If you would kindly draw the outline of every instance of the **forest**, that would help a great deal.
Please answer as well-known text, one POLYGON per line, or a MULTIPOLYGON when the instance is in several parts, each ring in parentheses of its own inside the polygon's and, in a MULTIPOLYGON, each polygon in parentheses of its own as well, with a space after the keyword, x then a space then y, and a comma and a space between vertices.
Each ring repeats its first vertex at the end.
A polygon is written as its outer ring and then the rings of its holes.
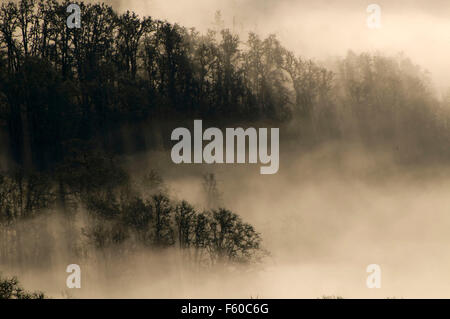
MULTIPOLYGON (((441 98, 434 90, 427 72, 403 55, 388 56, 378 53, 349 53, 344 57, 324 62, 306 58, 285 48, 274 34, 264 38, 253 32, 245 39, 227 29, 213 28, 206 33, 150 17, 140 17, 132 12, 118 13, 110 5, 78 3, 82 12, 82 28, 69 29, 66 25, 68 1, 44 0, 22 0, 2 3, 0 9, 0 129, 1 151, 6 163, 0 173, 0 267, 47 267, 52 261, 52 234, 46 230, 46 217, 51 211, 61 217, 70 255, 107 259, 114 255, 126 256, 136 249, 160 250, 176 246, 186 259, 200 267, 213 267, 218 264, 249 264, 261 261, 269 253, 263 248, 261 235, 238 215, 218 204, 214 176, 203 177, 208 204, 205 209, 197 208, 183 200, 173 199, 165 189, 162 174, 150 168, 138 178, 131 176, 121 165, 121 156, 158 148, 170 150, 170 132, 177 125, 199 119, 221 126, 263 123, 280 128, 281 149, 284 139, 293 139, 297 148, 310 149, 331 141, 356 142, 368 148, 385 148, 394 151, 397 162, 413 165, 431 161, 447 163, 450 159, 449 141, 450 93, 441 98), (77 221, 80 207, 85 211, 83 228, 77 221)), ((11 292, 16 281, 0 281, 0 297, 43 297, 38 293, 11 292)))

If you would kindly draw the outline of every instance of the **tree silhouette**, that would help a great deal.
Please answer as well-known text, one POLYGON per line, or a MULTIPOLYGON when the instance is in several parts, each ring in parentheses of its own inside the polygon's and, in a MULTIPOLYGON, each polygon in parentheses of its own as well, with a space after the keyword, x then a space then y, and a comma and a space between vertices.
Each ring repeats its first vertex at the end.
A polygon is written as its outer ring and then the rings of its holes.
POLYGON ((40 292, 28 292, 23 289, 20 285, 18 280, 16 277, 8 278, 4 278, 0 277, 0 299, 44 299, 45 295, 40 292))

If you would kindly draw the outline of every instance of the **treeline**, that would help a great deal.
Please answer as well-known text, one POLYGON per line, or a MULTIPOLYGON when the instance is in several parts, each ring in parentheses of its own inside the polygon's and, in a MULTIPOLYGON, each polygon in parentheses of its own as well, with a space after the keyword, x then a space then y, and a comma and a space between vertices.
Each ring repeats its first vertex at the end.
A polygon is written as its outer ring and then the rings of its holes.
POLYGON ((125 258, 133 253, 147 250, 156 251, 173 247, 177 249, 188 264, 204 267, 209 267, 217 264, 226 265, 250 264, 258 261, 266 254, 261 245, 261 237, 250 224, 243 222, 239 216, 224 208, 215 208, 199 211, 185 201, 174 201, 170 199, 160 176, 154 170, 138 178, 131 178, 113 158, 97 151, 84 151, 72 156, 57 168, 57 174, 34 173, 26 178, 22 169, 10 174, 0 176, 0 265, 18 270, 23 266, 27 269, 38 268, 46 269, 56 262, 55 257, 62 254, 79 258, 100 258, 106 263, 110 257, 125 258))
POLYGON ((264 121, 277 122, 277 126, 292 124, 293 134, 303 142, 314 143, 336 139, 346 140, 356 138, 367 144, 383 143, 402 150, 404 160, 415 160, 422 154, 448 158, 447 144, 450 99, 439 101, 432 89, 426 73, 404 57, 388 57, 378 54, 348 54, 345 58, 325 63, 327 67, 297 55, 283 47, 273 34, 263 39, 252 32, 245 40, 228 30, 210 30, 206 34, 149 17, 140 18, 134 12, 118 13, 105 4, 79 4, 82 12, 81 28, 69 29, 66 24, 68 1, 44 0, 21 0, 17 2, 3 3, 0 9, 0 114, 2 130, 8 133, 2 138, 9 142, 9 152, 14 161, 29 168, 45 169, 63 160, 68 151, 64 144, 75 139, 99 141, 103 149, 117 153, 152 148, 157 141, 153 135, 170 136, 170 123, 195 118, 209 119, 216 125, 264 121))
POLYGON ((387 57, 380 54, 357 54, 349 52, 345 58, 336 63, 337 80, 335 84, 335 103, 339 116, 339 134, 345 139, 358 139, 369 148, 383 146, 401 163, 419 164, 429 161, 447 162, 450 158, 449 146, 450 121, 450 89, 446 97, 439 99, 434 89, 428 73, 419 66, 414 64, 402 54, 394 57, 387 57))
MULTIPOLYGON (((196 31, 148 17, 140 18, 130 11, 120 15, 107 5, 79 3, 82 13, 82 28, 69 29, 66 24, 68 2, 59 3, 54 0, 22 0, 17 3, 3 3, 0 10, 0 93, 1 115, 8 130, 13 157, 16 161, 43 168, 62 159, 64 154, 63 143, 74 138, 89 139, 96 137, 101 140, 106 148, 120 150, 120 137, 114 135, 122 125, 131 124, 135 127, 149 118, 169 119, 187 117, 256 119, 267 118, 280 120, 288 117, 288 90, 284 86, 279 65, 285 50, 273 36, 263 40, 253 34, 246 44, 248 49, 242 51, 240 38, 227 30, 202 35, 196 31)), ((319 68, 317 72, 327 73, 319 68)))

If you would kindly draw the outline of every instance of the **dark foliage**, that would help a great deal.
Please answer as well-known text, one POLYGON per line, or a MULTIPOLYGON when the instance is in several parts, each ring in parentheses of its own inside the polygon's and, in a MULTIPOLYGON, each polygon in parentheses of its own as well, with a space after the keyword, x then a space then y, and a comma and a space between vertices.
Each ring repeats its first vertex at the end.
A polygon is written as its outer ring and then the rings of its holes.
POLYGON ((82 10, 82 29, 68 29, 66 23, 68 2, 59 3, 54 0, 22 0, 17 3, 3 3, 0 9, 0 83, 1 118, 9 133, 11 152, 17 162, 27 167, 46 168, 65 157, 64 143, 74 139, 88 140, 97 139, 105 150, 121 152, 124 147, 120 129, 131 124, 135 128, 150 119, 190 118, 197 117, 205 118, 274 119, 282 120, 289 116, 287 92, 282 83, 281 67, 283 50, 274 36, 262 41, 255 34, 250 37, 247 50, 243 50, 239 38, 226 29, 219 33, 210 32, 205 37, 194 30, 147 17, 141 18, 130 11, 120 15, 107 5, 78 3, 82 10))
POLYGON ((64 235, 72 245, 68 247, 69 253, 75 256, 91 251, 110 252, 117 254, 131 253, 137 249, 159 250, 173 247, 181 250, 186 258, 195 263, 208 266, 218 263, 250 263, 258 260, 265 253, 261 248, 261 238, 251 225, 244 223, 239 216, 225 209, 221 209, 199 212, 186 201, 175 202, 166 195, 163 179, 153 169, 136 180, 128 175, 114 158, 96 150, 87 150, 82 147, 83 151, 72 149, 73 154, 64 160, 53 175, 35 172, 26 178, 21 170, 0 176, 0 260, 4 265, 25 264, 29 266, 44 267, 51 262, 54 240, 47 223, 58 214, 63 217, 64 235), (88 212, 82 229, 72 221, 77 218, 78 207, 88 212))
POLYGON ((20 285, 18 280, 16 277, 8 278, 4 278, 0 277, 0 299, 44 299, 45 295, 40 292, 28 292, 23 289, 20 285))

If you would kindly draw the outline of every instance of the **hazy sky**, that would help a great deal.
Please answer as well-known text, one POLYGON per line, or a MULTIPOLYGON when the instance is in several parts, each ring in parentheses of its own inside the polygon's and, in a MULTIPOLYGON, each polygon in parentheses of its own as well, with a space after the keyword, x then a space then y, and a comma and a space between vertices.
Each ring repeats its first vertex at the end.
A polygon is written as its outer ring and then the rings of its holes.
POLYGON ((236 32, 245 32, 255 30, 262 34, 276 33, 284 45, 302 55, 310 58, 323 59, 331 56, 344 55, 349 48, 357 52, 378 50, 390 54, 405 52, 413 61, 430 71, 435 82, 440 89, 450 87, 450 0, 384 0, 372 1, 350 0, 317 0, 313 1, 295 0, 124 0, 108 1, 122 10, 132 9, 142 15, 149 15, 203 30, 212 26, 215 11, 221 10, 226 26, 233 28, 233 18, 236 32), (368 29, 366 22, 368 15, 366 8, 371 2, 381 6, 381 29, 368 29))

